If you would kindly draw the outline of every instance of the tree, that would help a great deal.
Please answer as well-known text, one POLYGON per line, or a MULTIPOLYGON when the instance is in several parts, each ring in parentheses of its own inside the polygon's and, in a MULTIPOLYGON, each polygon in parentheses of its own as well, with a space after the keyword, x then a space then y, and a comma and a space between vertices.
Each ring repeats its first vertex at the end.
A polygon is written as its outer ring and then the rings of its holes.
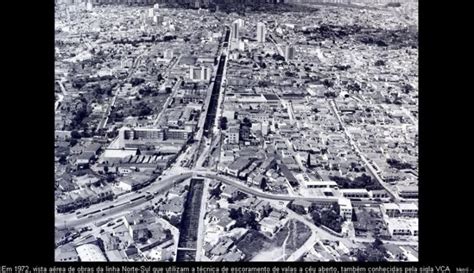
POLYGON ((262 177, 260 184, 260 187, 264 192, 268 187, 267 179, 264 177, 262 177))
POLYGON ((316 226, 320 226, 323 225, 337 232, 341 232, 342 228, 342 224, 344 220, 339 213, 339 208, 337 204, 332 205, 331 208, 329 208, 319 205, 313 204, 310 208, 311 213, 311 217, 316 226))
POLYGON ((242 211, 243 210, 239 207, 238 209, 232 208, 231 209, 229 212, 229 217, 234 220, 236 220, 241 217, 243 216, 242 211))
POLYGON ((311 216, 315 225, 319 227, 320 225, 321 227, 321 216, 319 212, 315 210, 311 214, 311 216))
POLYGON ((407 94, 414 91, 414 87, 412 85, 408 84, 404 84, 402 87, 402 91, 407 94))
POLYGON ((237 191, 235 195, 230 198, 233 201, 231 202, 238 201, 248 198, 248 195, 240 191, 237 191))
POLYGON ((373 243, 372 246, 377 249, 381 250, 381 249, 385 250, 384 249, 383 243, 384 244, 381 239, 377 237, 373 243))
POLYGON ((107 173, 106 181, 109 182, 109 183, 114 181, 115 180, 115 176, 113 174, 109 173, 108 175, 107 173))
POLYGON ((375 66, 384 66, 385 65, 385 61, 381 60, 377 60, 375 63, 375 66))
POLYGON ((364 250, 358 249, 355 256, 356 256, 358 261, 363 262, 377 262, 384 261, 386 260, 385 255, 386 257, 386 250, 383 246, 383 242, 379 239, 377 238, 375 242, 367 246, 364 250))
POLYGON ((252 124, 250 120, 250 118, 249 120, 246 116, 243 120, 243 126, 246 126, 251 127, 251 123, 252 124))
POLYGON ((169 220, 170 224, 174 226, 179 228, 179 227, 181 220, 179 216, 176 216, 172 215, 169 220))
POLYGON ((220 128, 223 130, 227 130, 228 126, 227 128, 227 123, 228 121, 226 117, 221 117, 220 122, 220 128))
POLYGON ((138 115, 141 116, 147 116, 151 114, 152 113, 152 109, 147 105, 143 103, 138 107, 140 107, 138 115))
POLYGON ((74 139, 76 139, 76 140, 81 138, 81 134, 77 131, 73 130, 71 133, 71 137, 74 139))
POLYGON ((63 165, 66 165, 67 163, 67 159, 65 155, 63 155, 60 157, 58 162, 63 165))
POLYGON ((293 202, 291 202, 286 206, 292 210, 301 215, 306 214, 305 208, 303 206, 299 205, 294 205, 293 202))
POLYGON ((210 190, 210 195, 213 197, 220 198, 222 191, 220 186, 221 186, 220 182, 219 185, 214 188, 210 190))
POLYGON ((145 82, 145 80, 141 78, 132 78, 130 81, 130 82, 132 85, 134 87, 145 82))
POLYGON ((273 208, 268 204, 267 204, 263 207, 263 211, 262 216, 264 217, 268 217, 273 210, 273 208))
POLYGON ((323 82, 324 85, 329 88, 329 87, 333 87, 334 86, 334 82, 328 79, 325 79, 323 82))
POLYGON ((73 138, 69 141, 71 147, 75 146, 78 142, 78 140, 73 138))

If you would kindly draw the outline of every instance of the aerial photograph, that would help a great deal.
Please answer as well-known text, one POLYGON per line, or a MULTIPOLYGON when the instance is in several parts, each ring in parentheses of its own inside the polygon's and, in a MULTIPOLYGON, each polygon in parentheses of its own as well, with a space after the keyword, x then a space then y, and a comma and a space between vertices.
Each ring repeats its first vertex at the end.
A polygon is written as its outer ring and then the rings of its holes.
POLYGON ((418 260, 418 0, 55 0, 54 58, 54 206, 55 262, 111 261, 138 262, 158 261, 169 262, 193 261, 210 262, 298 261, 309 262, 412 262, 418 260))

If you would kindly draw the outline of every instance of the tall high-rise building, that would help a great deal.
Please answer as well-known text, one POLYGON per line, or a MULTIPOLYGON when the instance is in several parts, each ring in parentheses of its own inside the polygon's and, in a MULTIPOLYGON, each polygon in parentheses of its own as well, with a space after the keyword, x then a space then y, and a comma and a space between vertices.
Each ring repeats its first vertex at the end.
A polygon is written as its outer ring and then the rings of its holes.
POLYGON ((173 57, 174 53, 172 49, 168 49, 164 51, 163 58, 169 60, 171 60, 173 57))
POLYGON ((202 67, 201 68, 201 80, 205 81, 209 81, 211 77, 211 72, 209 68, 204 66, 202 67))
POLYGON ((239 25, 239 28, 243 28, 244 26, 245 21, 244 20, 239 18, 240 19, 236 19, 236 21, 239 25))
POLYGON ((199 67, 200 66, 193 66, 195 67, 190 67, 190 79, 194 81, 209 81, 211 77, 211 69, 207 67, 203 66, 199 67))
POLYGON ((153 18, 153 23, 156 25, 162 25, 164 20, 163 17, 164 16, 159 15, 155 15, 153 18))
POLYGON ((231 36, 233 40, 238 40, 239 38, 239 22, 235 21, 232 24, 232 36, 231 36))
POLYGON ((194 81, 199 81, 201 78, 201 68, 199 67, 190 67, 190 79, 194 81))
POLYGON ((286 61, 293 60, 295 57, 295 50, 294 46, 290 45, 287 45, 285 48, 285 56, 284 56, 286 61))
POLYGON ((260 21, 257 25, 257 40, 259 43, 263 43, 265 42, 265 38, 266 32, 265 24, 261 22, 260 21))
POLYGON ((148 11, 148 17, 149 17, 153 18, 154 16, 154 9, 153 8, 149 8, 148 11))

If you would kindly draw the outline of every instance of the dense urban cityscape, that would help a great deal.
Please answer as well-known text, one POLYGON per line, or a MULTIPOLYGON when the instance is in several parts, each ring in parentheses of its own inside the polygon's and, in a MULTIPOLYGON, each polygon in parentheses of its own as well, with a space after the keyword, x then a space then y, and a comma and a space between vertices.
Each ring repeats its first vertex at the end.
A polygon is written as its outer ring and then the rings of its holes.
POLYGON ((55 261, 418 261, 418 2, 409 0, 293 0, 283 1, 175 0, 55 0, 55 261))

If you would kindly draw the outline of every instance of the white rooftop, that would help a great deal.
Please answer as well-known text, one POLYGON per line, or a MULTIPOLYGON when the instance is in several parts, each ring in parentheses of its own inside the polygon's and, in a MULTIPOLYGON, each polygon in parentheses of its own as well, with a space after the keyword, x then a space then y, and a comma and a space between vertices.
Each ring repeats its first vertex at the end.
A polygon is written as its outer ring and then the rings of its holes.
POLYGON ((94 261, 98 262, 103 261, 107 261, 107 260, 102 252, 98 246, 94 244, 83 244, 85 245, 77 246, 76 250, 81 261, 94 261))

